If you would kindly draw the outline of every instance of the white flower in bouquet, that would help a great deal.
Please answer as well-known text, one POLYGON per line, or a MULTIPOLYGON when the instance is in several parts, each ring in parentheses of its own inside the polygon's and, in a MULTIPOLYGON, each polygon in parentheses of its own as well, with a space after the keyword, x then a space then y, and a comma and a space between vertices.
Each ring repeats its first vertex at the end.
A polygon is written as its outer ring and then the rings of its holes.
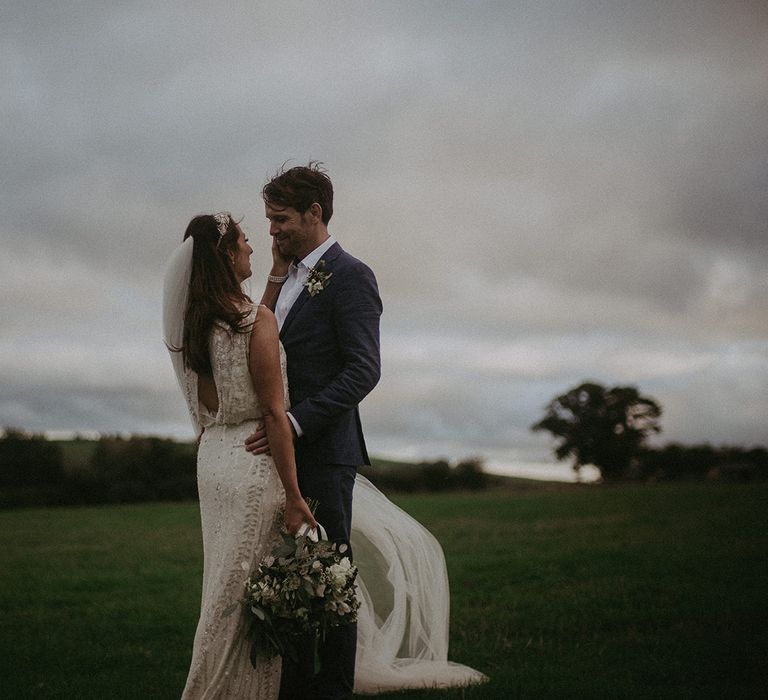
POLYGON ((346 584, 352 570, 351 563, 347 557, 343 557, 338 564, 333 564, 329 570, 331 583, 335 588, 340 589, 346 584))

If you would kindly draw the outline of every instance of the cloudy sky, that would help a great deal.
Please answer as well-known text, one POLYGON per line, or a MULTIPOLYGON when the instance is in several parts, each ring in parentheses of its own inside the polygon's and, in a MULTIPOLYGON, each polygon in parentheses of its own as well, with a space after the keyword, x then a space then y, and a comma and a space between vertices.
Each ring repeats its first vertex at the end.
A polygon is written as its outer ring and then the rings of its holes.
POLYGON ((160 336, 160 296, 164 264, 193 214, 227 209, 243 217, 255 247, 253 295, 260 296, 270 246, 259 192, 266 178, 285 161, 324 160, 337 188, 331 233, 377 272, 383 301, 383 380, 362 406, 369 446, 375 454, 424 457, 477 455, 510 461, 547 459, 551 442, 528 429, 551 398, 583 380, 636 385, 664 406, 662 441, 768 444, 768 7, 764 2, 285 2, 43 2, 4 2, 0 25, 2 152, 0 292, 0 424, 34 430, 119 431, 188 436, 189 427, 160 336))

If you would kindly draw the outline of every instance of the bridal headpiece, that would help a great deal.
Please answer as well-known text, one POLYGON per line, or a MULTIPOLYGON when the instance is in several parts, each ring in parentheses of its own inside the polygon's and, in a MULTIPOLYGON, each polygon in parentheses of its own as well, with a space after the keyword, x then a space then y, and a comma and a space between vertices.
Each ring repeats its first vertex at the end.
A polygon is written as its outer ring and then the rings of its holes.
POLYGON ((220 212, 213 215, 216 222, 219 236, 219 243, 227 232, 231 218, 230 212, 220 212))

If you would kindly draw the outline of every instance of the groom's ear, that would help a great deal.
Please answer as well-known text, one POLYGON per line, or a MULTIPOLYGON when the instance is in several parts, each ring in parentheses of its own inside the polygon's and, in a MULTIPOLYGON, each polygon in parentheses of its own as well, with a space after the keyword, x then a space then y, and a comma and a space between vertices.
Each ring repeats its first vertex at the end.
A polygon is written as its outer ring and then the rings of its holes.
POLYGON ((320 203, 315 202, 309 207, 308 212, 312 217, 318 221, 321 221, 323 212, 320 203))

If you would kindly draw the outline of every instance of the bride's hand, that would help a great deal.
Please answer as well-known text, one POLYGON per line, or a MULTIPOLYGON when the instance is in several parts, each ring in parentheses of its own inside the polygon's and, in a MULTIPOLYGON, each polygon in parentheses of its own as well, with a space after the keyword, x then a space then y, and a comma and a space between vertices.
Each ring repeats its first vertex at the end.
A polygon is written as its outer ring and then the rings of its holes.
POLYGON ((271 250, 273 262, 272 267, 271 274, 275 276, 285 276, 288 272, 289 266, 292 259, 291 257, 287 257, 282 255, 277 245, 275 236, 272 240, 271 250))
POLYGON ((300 497, 286 498, 286 506, 284 516, 285 525, 290 535, 295 536, 302 524, 306 522, 311 528, 317 528, 317 523, 310 509, 304 499, 300 497))

